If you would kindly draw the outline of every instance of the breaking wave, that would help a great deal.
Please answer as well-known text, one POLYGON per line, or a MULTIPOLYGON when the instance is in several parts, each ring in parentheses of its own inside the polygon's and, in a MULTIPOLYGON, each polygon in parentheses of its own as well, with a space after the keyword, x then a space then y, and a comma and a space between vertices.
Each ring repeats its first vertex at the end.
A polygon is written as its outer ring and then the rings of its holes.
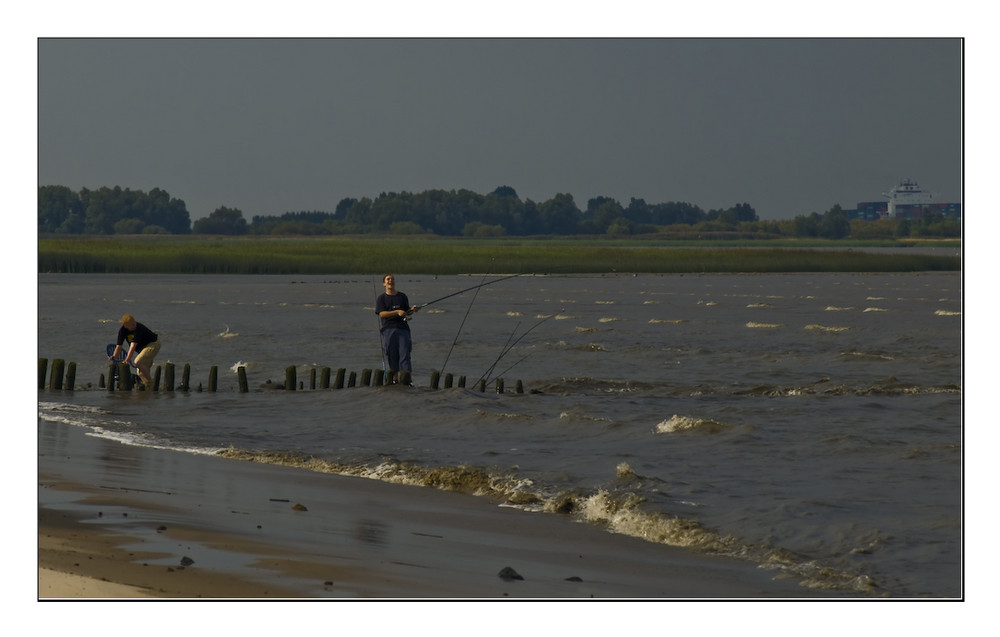
MULTIPOLYGON (((338 463, 300 454, 280 452, 258 452, 230 448, 218 451, 217 455, 230 459, 289 466, 325 473, 372 479, 391 483, 434 488, 498 500, 503 506, 512 506, 531 512, 568 515, 581 521, 602 527, 610 532, 703 553, 748 560, 766 569, 781 571, 781 575, 799 578, 801 586, 866 594, 877 593, 878 585, 867 575, 839 570, 780 548, 747 542, 731 535, 722 535, 696 521, 668 514, 644 510, 642 496, 626 488, 619 490, 600 489, 592 493, 556 491, 510 473, 496 472, 466 465, 429 467, 393 460, 384 460, 372 465, 338 463)), ((623 462, 616 469, 617 480, 627 483, 644 479, 623 462)))
POLYGON ((674 433, 684 431, 696 431, 702 433, 714 434, 731 429, 733 425, 710 419, 703 419, 684 416, 680 416, 675 414, 669 419, 658 423, 655 428, 655 433, 674 433))

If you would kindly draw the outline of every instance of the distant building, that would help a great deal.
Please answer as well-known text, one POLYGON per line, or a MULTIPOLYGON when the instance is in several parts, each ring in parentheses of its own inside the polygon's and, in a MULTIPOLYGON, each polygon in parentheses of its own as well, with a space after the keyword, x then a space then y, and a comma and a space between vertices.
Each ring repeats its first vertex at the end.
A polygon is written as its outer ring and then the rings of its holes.
POLYGON ((849 219, 861 219, 874 221, 880 219, 919 219, 927 208, 940 213, 946 218, 957 219, 962 219, 962 203, 934 203, 932 193, 922 190, 918 184, 914 181, 907 179, 883 195, 889 201, 867 202, 858 202, 856 210, 848 210, 844 211, 849 219))

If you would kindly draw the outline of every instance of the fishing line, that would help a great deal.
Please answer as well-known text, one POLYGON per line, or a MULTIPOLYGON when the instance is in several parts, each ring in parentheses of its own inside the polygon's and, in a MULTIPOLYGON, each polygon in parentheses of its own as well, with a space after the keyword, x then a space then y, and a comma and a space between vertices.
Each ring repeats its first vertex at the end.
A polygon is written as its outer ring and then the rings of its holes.
MULTIPOLYGON (((449 349, 444 362, 439 373, 444 373, 445 368, 459 336, 463 328, 467 318, 482 286, 482 284, 476 288, 476 291, 469 305, 461 323, 449 349)), ((483 279, 484 283, 488 274, 484 274, 483 279)))
MULTIPOLYGON (((379 349, 382 362, 383 373, 386 373, 386 364, 384 343, 382 331, 382 323, 381 318, 376 311, 376 320, 379 333, 380 347, 379 349)), ((375 273, 372 276, 372 284, 375 304, 377 309, 378 301, 378 294, 375 279, 375 273)))

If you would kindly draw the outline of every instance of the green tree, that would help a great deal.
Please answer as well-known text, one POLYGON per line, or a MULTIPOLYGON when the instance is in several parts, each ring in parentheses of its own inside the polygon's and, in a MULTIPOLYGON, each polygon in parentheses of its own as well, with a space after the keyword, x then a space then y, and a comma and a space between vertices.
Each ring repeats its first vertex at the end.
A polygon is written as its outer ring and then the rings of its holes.
POLYGON ((145 222, 140 219, 134 218, 127 218, 119 221, 114 224, 113 229, 115 234, 141 234, 146 226, 145 222))
POLYGON ((82 233, 84 228, 84 209, 79 195, 66 186, 55 185, 39 187, 38 214, 38 233, 82 233))
POLYGON ((794 235, 797 237, 815 237, 819 236, 822 218, 817 213, 813 212, 809 216, 799 215, 794 218, 794 235))
POLYGON ((624 216, 620 216, 607 226, 606 234, 614 236, 629 235, 633 233, 633 224, 624 216))
POLYGON ((829 210, 824 215, 820 224, 819 233, 821 237, 831 239, 841 239, 850 235, 851 228, 850 223, 840 205, 836 204, 829 210))
POLYGON ((540 223, 542 232, 554 234, 576 234, 581 220, 581 214, 575 203, 571 194, 559 193, 552 198, 540 204, 538 210, 540 217, 540 223))
POLYGON ((391 224, 389 228, 389 233, 396 235, 411 235, 424 234, 426 231, 419 225, 411 221, 398 221, 391 224))
POLYGON ((170 196, 167 192, 159 188, 153 188, 146 197, 145 214, 142 218, 148 226, 159 226, 174 234, 189 234, 191 230, 191 220, 184 201, 170 196))
POLYGON ((644 199, 637 199, 633 197, 625 211, 625 216, 632 222, 636 224, 652 224, 652 217, 650 208, 644 199))
POLYGON ((607 232, 609 227, 618 219, 624 217, 625 211, 616 200, 606 197, 597 197, 588 200, 588 208, 582 224, 583 231, 592 234, 601 234, 607 232))
POLYGON ((222 206, 213 211, 208 217, 199 219, 194 222, 194 232, 198 234, 241 235, 247 233, 247 224, 241 210, 222 206))

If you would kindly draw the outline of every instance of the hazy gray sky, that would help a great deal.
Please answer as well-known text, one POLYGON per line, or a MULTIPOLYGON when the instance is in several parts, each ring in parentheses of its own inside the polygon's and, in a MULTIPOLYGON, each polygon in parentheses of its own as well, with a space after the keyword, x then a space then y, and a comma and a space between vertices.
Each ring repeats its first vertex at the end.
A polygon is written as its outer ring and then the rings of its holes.
POLYGON ((764 219, 780 219, 878 199, 901 179, 913 178, 943 201, 962 201, 962 41, 955 39, 40 39, 38 43, 38 184, 94 188, 117 185, 148 191, 156 186, 185 201, 194 220, 222 206, 240 208, 246 218, 304 210, 332 210, 343 197, 373 197, 382 192, 464 188, 485 194, 502 185, 512 186, 521 197, 543 202, 558 193, 571 193, 582 210, 594 196, 611 196, 626 206, 632 196, 653 203, 684 200, 708 210, 747 201, 764 219))

